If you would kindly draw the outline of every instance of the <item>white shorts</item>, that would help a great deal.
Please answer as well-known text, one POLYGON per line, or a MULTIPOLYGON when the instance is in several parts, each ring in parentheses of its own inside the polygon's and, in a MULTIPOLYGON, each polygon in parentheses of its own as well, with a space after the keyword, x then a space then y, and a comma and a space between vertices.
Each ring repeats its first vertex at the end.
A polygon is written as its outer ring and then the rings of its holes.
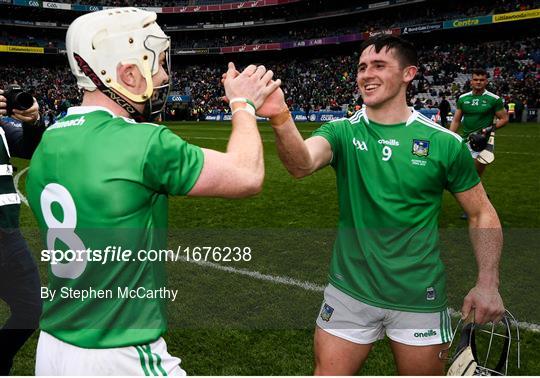
POLYGON ((421 313, 392 310, 372 306, 357 300, 339 290, 331 285, 327 285, 324 294, 324 299, 321 310, 316 322, 318 327, 333 335, 358 344, 369 344, 384 338, 385 333, 391 340, 408 345, 419 346, 443 344, 451 341, 452 337, 451 321, 448 309, 433 313, 421 313))
POLYGON ((136 346, 102 349, 90 349, 78 347, 64 342, 45 332, 41 331, 38 343, 36 357, 36 375, 57 376, 78 376, 82 375, 103 376, 151 376, 178 375, 185 376, 186 372, 179 366, 181 359, 171 356, 167 351, 167 347, 163 337, 150 344, 136 346))

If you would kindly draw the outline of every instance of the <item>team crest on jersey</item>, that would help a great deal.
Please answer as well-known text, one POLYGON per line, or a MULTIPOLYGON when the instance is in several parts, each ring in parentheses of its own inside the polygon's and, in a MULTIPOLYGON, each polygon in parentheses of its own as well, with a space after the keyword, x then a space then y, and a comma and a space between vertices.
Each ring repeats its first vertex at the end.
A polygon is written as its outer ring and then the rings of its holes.
POLYGON ((321 311, 320 316, 322 320, 328 322, 330 319, 334 311, 334 308, 325 303, 321 311))
POLYGON ((426 300, 431 301, 435 300, 436 298, 436 293, 435 288, 431 287, 428 287, 426 290, 426 300))
POLYGON ((413 141, 412 150, 412 154, 421 157, 427 157, 429 154, 429 150, 430 142, 425 140, 420 140, 414 139, 413 141))

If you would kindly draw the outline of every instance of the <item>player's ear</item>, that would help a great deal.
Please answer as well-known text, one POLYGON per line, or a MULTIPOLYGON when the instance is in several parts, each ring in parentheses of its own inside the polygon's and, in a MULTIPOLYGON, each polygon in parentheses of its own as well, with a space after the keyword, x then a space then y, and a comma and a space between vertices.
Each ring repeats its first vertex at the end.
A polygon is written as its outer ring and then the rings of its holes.
POLYGON ((118 83, 130 91, 130 92, 137 93, 137 89, 141 84, 142 81, 144 81, 144 78, 140 72, 139 68, 133 64, 119 64, 117 68, 117 73, 118 83))
POLYGON ((414 66, 408 66, 403 69, 403 81, 407 83, 411 82, 415 77, 418 70, 418 67, 414 66))

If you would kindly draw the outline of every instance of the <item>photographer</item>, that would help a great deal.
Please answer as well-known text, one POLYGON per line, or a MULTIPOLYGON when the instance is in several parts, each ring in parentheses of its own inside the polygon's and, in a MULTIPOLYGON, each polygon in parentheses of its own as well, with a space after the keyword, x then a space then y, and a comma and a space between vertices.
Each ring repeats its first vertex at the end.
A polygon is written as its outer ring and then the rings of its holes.
POLYGON ((37 327, 42 307, 40 295, 40 281, 36 264, 26 243, 19 229, 20 198, 13 183, 13 168, 10 164, 10 157, 30 159, 42 136, 44 129, 39 113, 37 100, 14 85, 0 91, 0 298, 10 306, 11 316, 0 331, 0 375, 8 375, 12 365, 14 356, 37 327), (13 120, 20 121, 21 125, 13 120))

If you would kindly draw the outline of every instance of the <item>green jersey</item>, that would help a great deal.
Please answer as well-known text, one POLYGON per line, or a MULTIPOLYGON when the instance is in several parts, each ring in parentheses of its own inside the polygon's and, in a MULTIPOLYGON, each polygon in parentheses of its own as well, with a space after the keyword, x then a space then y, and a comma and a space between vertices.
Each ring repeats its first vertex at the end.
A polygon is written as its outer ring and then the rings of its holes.
POLYGON ((184 195, 189 192, 199 177, 204 161, 202 150, 184 141, 165 127, 118 117, 103 107, 71 107, 65 117, 47 129, 31 161, 27 181, 27 190, 29 203, 36 217, 48 250, 69 251, 87 251, 76 256, 66 254, 63 260, 50 262, 48 273, 48 287, 51 294, 55 291, 57 295, 46 298, 40 326, 43 330, 68 343, 86 348, 110 348, 149 343, 159 338, 166 330, 166 307, 162 289, 166 287, 164 260, 152 262, 138 251, 165 250, 167 246, 167 218, 168 194, 184 195))
POLYGON ((440 259, 438 228, 438 220, 444 188, 454 193, 465 191, 480 183, 469 152, 459 136, 434 123, 415 110, 405 124, 383 125, 369 120, 364 109, 350 118, 332 121, 321 126, 313 135, 324 137, 330 143, 333 155, 331 163, 336 172, 340 216, 337 237, 334 245, 329 276, 332 285, 363 302, 379 307, 404 311, 435 312, 443 310, 447 305, 444 267, 440 259))
POLYGON ((458 109, 462 110, 463 116, 461 123, 463 129, 462 133, 466 138, 469 134, 487 127, 491 126, 496 112, 504 109, 504 105, 502 99, 498 96, 486 90, 480 95, 475 95, 472 91, 464 94, 459 97, 456 105, 458 109))

